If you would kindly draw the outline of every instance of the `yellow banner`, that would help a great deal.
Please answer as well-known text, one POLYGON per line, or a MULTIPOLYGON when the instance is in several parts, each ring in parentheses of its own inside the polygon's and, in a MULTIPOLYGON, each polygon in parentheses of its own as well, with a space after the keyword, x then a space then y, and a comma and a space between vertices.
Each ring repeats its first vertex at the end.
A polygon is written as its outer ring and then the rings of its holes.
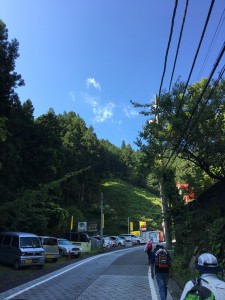
POLYGON ((135 235, 140 236, 140 231, 130 231, 130 235, 131 234, 135 235))
POLYGON ((146 227, 146 222, 144 221, 139 221, 139 227, 141 231, 141 228, 146 227))
POLYGON ((70 230, 74 229, 73 228, 73 216, 71 216, 71 219, 70 230))
POLYGON ((102 214, 101 224, 101 228, 104 228, 104 214, 102 214))
POLYGON ((130 231, 133 231, 133 222, 130 222, 130 231))

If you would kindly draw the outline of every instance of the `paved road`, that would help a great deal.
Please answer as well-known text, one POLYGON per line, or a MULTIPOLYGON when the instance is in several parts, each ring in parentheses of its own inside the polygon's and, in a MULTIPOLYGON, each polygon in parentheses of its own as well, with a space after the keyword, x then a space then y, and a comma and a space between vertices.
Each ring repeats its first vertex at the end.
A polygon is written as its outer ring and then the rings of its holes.
MULTIPOLYGON (((95 299, 102 300, 119 299, 121 300, 126 299, 159 300, 156 282, 152 280, 149 274, 149 268, 147 264, 147 257, 143 250, 143 246, 137 248, 125 248, 125 249, 87 258, 87 259, 75 263, 57 271, 0 294, 0 299, 15 299, 20 300, 24 299, 28 300, 32 299, 45 300, 58 300, 66 299, 91 300, 95 299)), ((168 300, 172 299, 169 292, 168 300)))

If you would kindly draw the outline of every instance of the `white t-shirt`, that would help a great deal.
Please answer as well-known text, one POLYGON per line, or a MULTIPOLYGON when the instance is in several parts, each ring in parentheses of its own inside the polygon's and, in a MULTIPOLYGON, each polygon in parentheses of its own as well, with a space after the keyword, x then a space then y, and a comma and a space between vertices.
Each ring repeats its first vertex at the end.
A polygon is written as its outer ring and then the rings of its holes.
MULTIPOLYGON (((202 274, 201 276, 204 280, 201 281, 201 285, 206 287, 211 290, 214 295, 216 300, 225 300, 225 282, 219 279, 217 275, 218 274, 202 274)), ((185 286, 180 299, 181 300, 185 299, 185 297, 187 293, 194 285, 192 281, 188 281, 185 286)))

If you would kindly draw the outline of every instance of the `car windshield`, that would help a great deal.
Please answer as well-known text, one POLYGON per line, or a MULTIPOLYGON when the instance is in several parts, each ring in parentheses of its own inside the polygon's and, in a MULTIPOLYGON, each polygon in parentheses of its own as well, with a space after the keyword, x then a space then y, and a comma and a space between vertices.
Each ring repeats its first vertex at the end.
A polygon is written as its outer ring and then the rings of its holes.
POLYGON ((40 248, 42 247, 40 241, 38 237, 21 237, 20 240, 20 247, 23 248, 40 248))
POLYGON ((64 245, 72 245, 72 243, 70 241, 66 240, 59 240, 59 244, 64 245))

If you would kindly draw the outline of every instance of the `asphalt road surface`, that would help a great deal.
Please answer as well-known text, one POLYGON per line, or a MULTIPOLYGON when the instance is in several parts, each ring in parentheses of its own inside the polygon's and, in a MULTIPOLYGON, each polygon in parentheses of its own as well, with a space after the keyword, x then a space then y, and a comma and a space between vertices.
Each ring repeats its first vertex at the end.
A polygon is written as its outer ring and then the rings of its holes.
MULTIPOLYGON (((0 294, 0 299, 15 299, 20 300, 24 299, 28 300, 32 299, 45 300, 69 299, 90 300, 97 299, 99 300, 108 299, 106 300, 115 299, 121 300, 126 299, 159 300, 156 282, 149 275, 149 267, 147 263, 147 256, 143 250, 143 246, 138 247, 133 247, 94 256, 75 263, 59 270, 27 283, 7 291, 0 294)), ((168 292, 168 300, 173 299, 168 292)))

